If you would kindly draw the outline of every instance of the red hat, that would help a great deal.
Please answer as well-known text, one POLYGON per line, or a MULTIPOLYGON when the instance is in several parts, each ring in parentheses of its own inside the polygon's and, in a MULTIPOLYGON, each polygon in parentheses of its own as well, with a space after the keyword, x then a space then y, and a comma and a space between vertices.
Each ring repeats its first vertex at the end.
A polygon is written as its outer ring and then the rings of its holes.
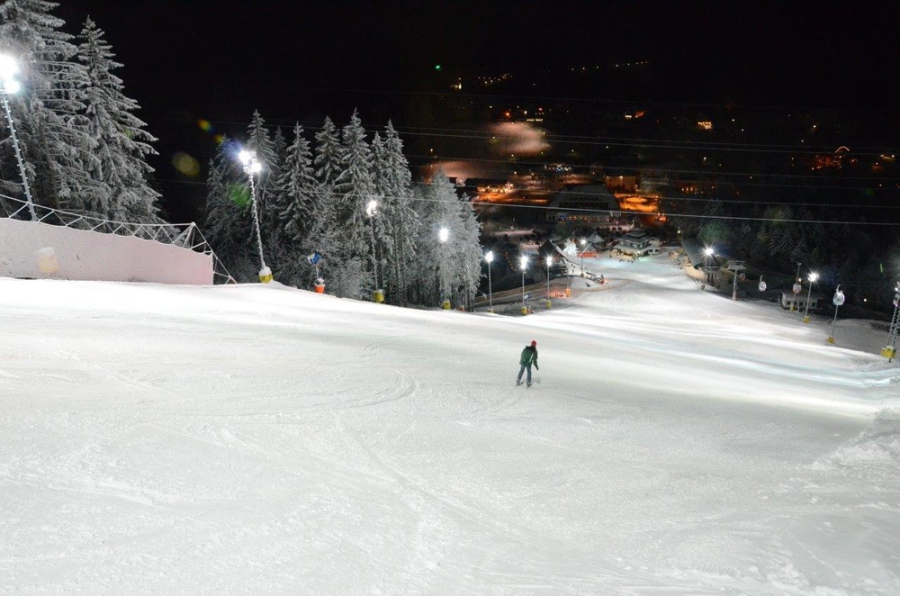
POLYGON ((536 340, 532 340, 531 345, 532 346, 536 346, 537 344, 536 340))

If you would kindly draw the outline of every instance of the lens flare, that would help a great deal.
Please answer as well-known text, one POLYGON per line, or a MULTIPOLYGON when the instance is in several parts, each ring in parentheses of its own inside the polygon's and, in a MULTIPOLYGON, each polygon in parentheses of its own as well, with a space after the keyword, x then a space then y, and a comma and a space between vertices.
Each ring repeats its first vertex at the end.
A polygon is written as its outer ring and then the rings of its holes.
POLYGON ((191 156, 183 152, 178 152, 173 155, 172 160, 173 167, 180 173, 186 176, 193 177, 197 177, 200 173, 200 166, 198 161, 191 156))
POLYGON ((204 119, 198 119, 198 125, 201 130, 208 133, 212 132, 213 128, 212 124, 208 120, 204 119))
POLYGON ((240 183, 231 183, 228 188, 228 195, 232 202, 239 207, 244 208, 248 207, 251 203, 252 198, 250 189, 248 185, 240 183))

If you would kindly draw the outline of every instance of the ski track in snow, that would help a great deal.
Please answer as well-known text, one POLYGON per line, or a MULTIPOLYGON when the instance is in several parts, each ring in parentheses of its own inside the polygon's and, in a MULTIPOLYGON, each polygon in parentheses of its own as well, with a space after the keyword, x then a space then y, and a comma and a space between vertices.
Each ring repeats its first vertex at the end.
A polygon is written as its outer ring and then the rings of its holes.
POLYGON ((863 349, 884 340, 864 322, 840 321, 837 346, 825 344, 832 320, 817 316, 809 326, 771 304, 736 302, 700 291, 661 256, 656 263, 617 264, 604 271, 609 282, 566 308, 522 318, 397 309, 270 286, 200 288, 0 279, 0 540, 0 594, 130 593, 491 594, 689 594, 886 595, 900 593, 900 412, 898 367, 863 349), (536 337, 542 365, 533 388, 513 387, 519 350, 536 337))

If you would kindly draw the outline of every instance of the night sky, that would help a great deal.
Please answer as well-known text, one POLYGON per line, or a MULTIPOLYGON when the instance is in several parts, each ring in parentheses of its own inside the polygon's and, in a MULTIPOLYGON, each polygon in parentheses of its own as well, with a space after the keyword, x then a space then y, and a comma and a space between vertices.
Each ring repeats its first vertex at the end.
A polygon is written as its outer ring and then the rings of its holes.
MULTIPOLYGON (((127 93, 143 107, 138 114, 159 139, 154 165, 172 220, 195 218, 196 203, 202 200, 204 175, 189 180, 170 165, 176 151, 193 155, 204 167, 215 150, 214 134, 243 135, 254 108, 270 123, 288 127, 298 120, 314 127, 328 114, 340 126, 357 106, 364 123, 383 125, 389 118, 402 130, 411 96, 433 90, 436 63, 444 72, 471 76, 512 72, 522 77, 586 65, 645 60, 652 65, 654 97, 676 103, 737 101, 763 106, 806 106, 844 108, 893 108, 897 102, 898 9, 867 3, 809 2, 501 2, 497 1, 261 2, 136 0, 64 0, 54 13, 66 20, 68 32, 76 33, 87 15, 103 29, 120 63, 127 93), (213 127, 203 131, 197 122, 206 118, 213 127)), ((647 92, 645 88, 609 88, 600 76, 591 87, 543 89, 552 96, 626 97, 647 92)))

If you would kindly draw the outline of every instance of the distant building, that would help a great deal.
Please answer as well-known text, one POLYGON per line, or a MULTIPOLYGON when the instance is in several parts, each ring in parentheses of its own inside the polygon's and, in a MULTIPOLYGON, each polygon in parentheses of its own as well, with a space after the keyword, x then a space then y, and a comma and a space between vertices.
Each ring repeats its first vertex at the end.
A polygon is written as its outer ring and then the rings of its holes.
POLYGON ((808 310, 815 311, 819 309, 822 297, 813 293, 800 293, 796 294, 791 291, 785 290, 781 292, 781 304, 782 308, 787 309, 807 310, 807 298, 809 298, 809 306, 808 310))
POLYGON ((606 174, 604 177, 606 186, 610 191, 635 192, 638 186, 638 176, 635 174, 606 174))
POLYGON ((643 255, 651 246, 652 237, 642 230, 631 230, 620 238, 617 247, 621 252, 637 256, 643 255))
POLYGON ((654 169, 645 169, 641 171, 640 178, 638 185, 638 192, 648 194, 658 193, 669 186, 670 180, 668 175, 665 171, 654 169))
POLYGON ((849 148, 845 146, 840 146, 831 154, 818 154, 813 157, 813 170, 821 170, 834 169, 839 170, 850 164, 856 165, 857 161, 855 157, 851 156, 849 148))
POLYGON ((483 178, 467 177, 463 187, 466 195, 471 196, 476 196, 481 194, 494 193, 509 193, 512 189, 512 185, 508 179, 494 178, 483 178))
POLYGON ((547 209, 547 220, 557 222, 581 223, 593 227, 621 227, 626 226, 630 229, 631 225, 623 216, 617 200, 604 185, 571 185, 554 194, 547 209))

